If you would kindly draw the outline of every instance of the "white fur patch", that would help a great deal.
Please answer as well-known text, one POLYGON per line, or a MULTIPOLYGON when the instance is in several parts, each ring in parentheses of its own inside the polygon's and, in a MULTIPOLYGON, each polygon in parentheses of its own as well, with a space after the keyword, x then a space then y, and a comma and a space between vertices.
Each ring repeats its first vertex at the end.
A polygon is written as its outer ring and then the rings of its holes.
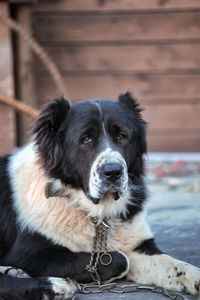
POLYGON ((197 286, 200 279, 200 269, 197 268, 191 265, 173 258, 169 256, 164 254, 158 255, 147 255, 134 252, 129 255, 131 266, 130 271, 127 278, 136 282, 149 285, 154 285, 158 286, 163 287, 170 290, 181 291, 179 292, 185 291, 193 295, 198 295, 197 286))
POLYGON ((52 287, 53 290, 55 294, 55 298, 53 299, 60 300, 66 300, 73 299, 73 298, 78 291, 78 287, 75 283, 75 282, 69 279, 69 280, 64 279, 60 278, 53 277, 49 277, 48 280, 51 283, 52 287))
POLYGON ((102 187, 102 179, 99 174, 98 170, 105 164, 110 163, 118 163, 122 166, 123 170, 123 174, 120 180, 121 182, 120 190, 121 190, 123 196, 126 194, 128 185, 128 178, 126 162, 125 161, 119 152, 115 151, 114 152, 111 148, 107 148, 97 156, 91 167, 89 181, 89 193, 91 197, 95 198, 99 198, 101 197, 102 187))
POLYGON ((93 202, 88 199, 81 190, 77 190, 71 189, 70 194, 70 196, 74 204, 77 206, 78 210, 82 210, 86 212, 89 217, 97 217, 100 221, 107 217, 113 218, 117 218, 121 213, 125 215, 126 213, 126 206, 131 202, 130 199, 131 199, 130 190, 127 191, 125 195, 121 197, 116 201, 114 201, 112 197, 108 198, 104 201, 100 201, 97 205, 93 204, 93 202))

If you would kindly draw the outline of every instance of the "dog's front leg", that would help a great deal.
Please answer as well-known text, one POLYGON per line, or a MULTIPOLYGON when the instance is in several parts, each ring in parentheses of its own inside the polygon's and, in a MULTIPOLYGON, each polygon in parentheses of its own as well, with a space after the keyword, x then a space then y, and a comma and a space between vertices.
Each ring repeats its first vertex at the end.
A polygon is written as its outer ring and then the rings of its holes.
POLYGON ((134 251, 129 255, 130 263, 130 271, 127 277, 135 282, 150 285, 154 285, 168 289, 177 291, 181 292, 185 292, 189 293, 193 295, 200 295, 200 269, 182 261, 175 259, 165 254, 160 254, 148 255, 139 251, 134 251))
POLYGON ((132 280, 135 282, 148 285, 153 285, 171 290, 180 291, 180 292, 184 291, 194 295, 200 294, 200 269, 185 262, 180 261, 162 253, 157 247, 154 241, 153 235, 146 221, 145 213, 141 212, 130 221, 124 222, 113 222, 112 227, 113 227, 112 246, 114 249, 118 249, 124 252, 128 256, 130 263, 130 270, 128 274, 128 279, 132 280))

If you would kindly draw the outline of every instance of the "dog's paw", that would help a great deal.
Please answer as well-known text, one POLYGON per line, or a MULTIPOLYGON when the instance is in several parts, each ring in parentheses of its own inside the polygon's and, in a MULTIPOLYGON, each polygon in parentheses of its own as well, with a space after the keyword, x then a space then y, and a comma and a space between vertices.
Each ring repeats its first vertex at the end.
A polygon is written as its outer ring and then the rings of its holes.
POLYGON ((55 277, 40 277, 42 278, 38 278, 24 279, 23 287, 24 293, 24 294, 22 292, 22 290, 20 290, 21 294, 23 295, 29 295, 31 300, 32 299, 37 300, 39 299, 48 300, 74 300, 77 293, 78 293, 79 287, 78 289, 78 284, 74 281, 70 279, 59 278, 55 277), (30 280, 30 282, 26 282, 24 281, 30 280))
POLYGON ((0 273, 4 275, 6 275, 17 278, 30 278, 29 274, 22 270, 14 267, 6 266, 0 266, 0 273))
POLYGON ((78 293, 78 286, 75 281, 72 280, 68 278, 66 279, 59 278, 53 277, 49 277, 48 280, 50 282, 52 291, 53 291, 55 295, 54 298, 56 300, 65 300, 74 299, 76 294, 78 293))
POLYGON ((176 274, 176 280, 177 284, 181 286, 181 290, 192 295, 200 296, 200 269, 197 268, 189 264, 185 264, 182 268, 177 266, 176 268, 175 266, 176 274))
POLYGON ((200 274, 197 278, 195 275, 196 274, 191 274, 187 277, 188 276, 183 276, 182 280, 181 278, 181 283, 183 287, 183 291, 192 295, 199 296, 200 296, 200 274))
POLYGON ((42 300, 40 299, 47 300, 66 300, 75 299, 75 296, 78 291, 78 284, 72 280, 68 279, 59 278, 51 277, 29 278, 16 278, 9 276, 3 275, 0 279, 1 290, 5 292, 6 299, 13 299, 42 300))
POLYGON ((74 299, 75 296, 78 292, 78 286, 75 281, 72 280, 68 278, 66 279, 54 277, 49 277, 48 279, 51 284, 51 287, 55 295, 54 299, 57 300, 65 300, 74 299))
POLYGON ((100 259, 100 262, 98 266, 98 270, 101 280, 106 283, 113 281, 113 280, 122 278, 128 274, 130 266, 129 260, 128 258, 123 252, 119 251, 108 252, 112 256, 111 263, 108 265, 103 265, 100 259))

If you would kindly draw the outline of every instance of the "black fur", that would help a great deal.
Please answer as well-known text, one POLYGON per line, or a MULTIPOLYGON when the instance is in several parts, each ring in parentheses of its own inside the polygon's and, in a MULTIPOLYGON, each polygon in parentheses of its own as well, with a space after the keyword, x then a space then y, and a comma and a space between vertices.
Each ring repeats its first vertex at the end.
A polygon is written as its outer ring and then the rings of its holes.
POLYGON ((54 174, 60 171, 61 160, 63 156, 63 150, 64 136, 63 132, 60 128, 66 117, 68 111, 70 107, 68 101, 62 98, 55 100, 55 102, 48 104, 44 110, 41 113, 35 125, 34 130, 36 144, 43 160, 44 166, 48 169, 49 175, 54 174))
POLYGON ((137 178, 139 179, 134 179, 131 181, 136 187, 137 185, 137 189, 131 191, 132 199, 134 199, 131 203, 127 205, 127 211, 126 215, 122 214, 121 213, 120 217, 122 221, 126 221, 130 220, 141 211, 146 200, 146 195, 147 193, 146 188, 144 184, 143 178, 137 178))
POLYGON ((16 220, 15 211, 13 210, 12 203, 12 192, 10 184, 10 177, 8 171, 8 162, 10 157, 11 156, 7 155, 5 156, 0 158, 0 260, 9 250, 12 246, 16 238, 17 232, 16 220))
POLYGON ((134 120, 135 126, 137 129, 135 133, 135 142, 137 143, 136 148, 136 155, 135 160, 131 167, 131 169, 133 180, 135 176, 140 177, 143 172, 144 172, 143 165, 143 154, 147 152, 146 133, 146 127, 147 123, 142 119, 141 113, 143 109, 140 106, 136 99, 133 98, 131 94, 128 91, 127 93, 119 96, 119 101, 120 105, 128 109, 134 113, 134 120))
POLYGON ((46 296, 48 300, 53 300, 55 295, 52 290, 52 286, 50 282, 45 278, 25 278, 27 279, 21 278, 22 279, 13 278, 9 276, 1 276, 0 279, 0 299, 3 300, 39 300, 44 299, 44 295, 46 296))
POLYGON ((152 238, 150 239, 148 239, 144 241, 138 246, 134 249, 134 251, 148 255, 162 254, 163 252, 159 249, 155 243, 154 239, 152 238))
MULTIPOLYGON (((18 237, 12 248, 0 261, 0 265, 13 266, 17 268, 21 268, 34 277, 45 277, 49 276, 65 278, 66 276, 79 282, 91 282, 91 278, 89 274, 85 269, 85 266, 89 263, 91 254, 82 252, 73 252, 66 248, 59 246, 57 246, 39 234, 32 234, 29 232, 18 233, 18 237)), ((126 269, 126 258, 117 252, 111 252, 113 260, 111 266, 105 268, 99 263, 98 270, 99 274, 103 280, 107 280, 112 277, 115 277, 126 269)))

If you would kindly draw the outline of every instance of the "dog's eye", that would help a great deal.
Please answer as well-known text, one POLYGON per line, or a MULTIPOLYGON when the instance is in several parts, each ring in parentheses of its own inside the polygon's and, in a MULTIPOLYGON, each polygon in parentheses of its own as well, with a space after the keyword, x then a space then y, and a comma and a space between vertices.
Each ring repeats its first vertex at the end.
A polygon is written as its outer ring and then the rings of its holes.
POLYGON ((87 136, 83 136, 80 141, 81 144, 88 144, 92 142, 92 138, 91 137, 86 135, 87 136))
POLYGON ((118 142, 122 142, 127 140, 127 136, 125 132, 121 131, 120 131, 117 136, 117 138, 118 142))

